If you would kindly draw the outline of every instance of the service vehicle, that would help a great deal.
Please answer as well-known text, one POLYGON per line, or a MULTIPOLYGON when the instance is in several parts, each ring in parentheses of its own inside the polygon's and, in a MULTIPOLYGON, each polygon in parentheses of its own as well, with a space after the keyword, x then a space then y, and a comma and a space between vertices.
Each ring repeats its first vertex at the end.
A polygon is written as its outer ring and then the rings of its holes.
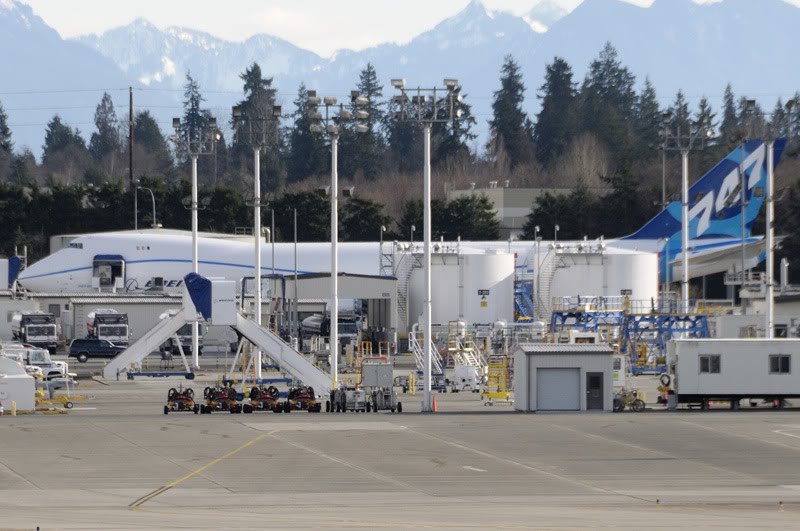
POLYGON ((68 357, 76 358, 80 363, 85 363, 91 358, 104 358, 108 359, 113 358, 127 347, 116 345, 109 340, 101 339, 87 339, 74 339, 70 344, 68 357))
POLYGON ((128 315, 117 311, 113 309, 95 309, 87 315, 87 338, 107 340, 117 346, 127 347, 129 343, 130 332, 128 322, 128 315))
POLYGON ((280 398, 279 390, 275 386, 261 387, 256 386, 250 389, 249 396, 250 400, 250 404, 243 404, 243 413, 251 413, 254 411, 271 411, 276 413, 280 413, 284 411, 285 406, 279 402, 280 398))
POLYGON ((221 386, 223 387, 205 387, 203 396, 207 403, 200 406, 199 413, 208 414, 214 411, 228 411, 231 413, 241 413, 243 409, 237 398, 237 393, 233 387, 221 386))
POLYGON ((12 317, 12 335, 15 340, 38 347, 46 349, 52 354, 56 353, 58 339, 56 322, 53 314, 39 311, 15 313, 12 317))
POLYGON ((198 414, 200 410, 200 405, 194 402, 194 392, 192 388, 183 389, 181 385, 179 388, 170 388, 168 392, 167 403, 164 407, 164 414, 166 415, 171 412, 193 412, 194 414, 198 414))
POLYGON ((345 412, 349 411, 360 412, 367 412, 367 394, 363 389, 359 389, 354 386, 343 385, 338 388, 331 391, 330 399, 326 404, 326 411, 337 412, 345 412))
POLYGON ((288 413, 294 410, 304 410, 312 413, 321 412, 321 403, 317 401, 313 387, 298 387, 289 390, 287 400, 284 404, 284 412, 288 413))
MULTIPOLYGON (((51 359, 49 351, 43 348, 38 348, 30 344, 18 343, 4 343, 0 345, 0 355, 4 355, 7 357, 13 357, 25 366, 36 367, 41 370, 42 377, 47 380, 53 380, 61 378, 67 378, 69 375, 67 363, 62 361, 55 361, 51 359)), ((32 373, 26 367, 26 372, 32 373)))

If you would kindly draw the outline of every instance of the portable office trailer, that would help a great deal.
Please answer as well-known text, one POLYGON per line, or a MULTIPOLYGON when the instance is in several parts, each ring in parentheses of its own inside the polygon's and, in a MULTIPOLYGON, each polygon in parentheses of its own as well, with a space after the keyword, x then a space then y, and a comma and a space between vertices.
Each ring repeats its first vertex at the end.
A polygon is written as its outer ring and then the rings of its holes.
POLYGON ((772 400, 800 397, 800 339, 679 339, 668 342, 668 362, 673 379, 672 383, 678 402, 707 404, 708 400, 729 400, 738 404, 738 400, 746 398, 772 400))
POLYGON ((611 411, 613 406, 613 349, 606 344, 567 344, 532 343, 519 345, 515 352, 514 365, 514 408, 520 411, 571 411, 600 410, 611 411))

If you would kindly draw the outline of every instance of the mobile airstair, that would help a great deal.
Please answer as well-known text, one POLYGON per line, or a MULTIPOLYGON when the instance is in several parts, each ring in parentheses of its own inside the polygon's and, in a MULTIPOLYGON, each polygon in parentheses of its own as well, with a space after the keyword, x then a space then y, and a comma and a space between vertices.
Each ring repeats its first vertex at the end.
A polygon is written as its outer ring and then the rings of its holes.
POLYGON ((307 386, 312 386, 318 395, 326 395, 332 387, 331 376, 317 368, 300 353, 274 333, 260 326, 237 310, 235 306, 235 283, 231 281, 208 279, 192 273, 185 277, 184 308, 158 323, 155 327, 114 358, 104 369, 104 378, 113 378, 137 365, 152 352, 158 350, 160 345, 175 334, 187 322, 202 321, 212 325, 223 325, 230 326, 259 348, 279 365, 281 370, 307 386))

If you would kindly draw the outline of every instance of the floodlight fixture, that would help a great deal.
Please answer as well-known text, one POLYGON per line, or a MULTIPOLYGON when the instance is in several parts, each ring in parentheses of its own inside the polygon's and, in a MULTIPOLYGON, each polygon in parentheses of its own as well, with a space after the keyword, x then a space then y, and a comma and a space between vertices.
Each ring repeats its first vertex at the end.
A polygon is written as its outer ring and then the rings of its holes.
POLYGON ((408 119, 408 113, 403 111, 396 111, 398 112, 394 112, 392 116, 394 120, 399 121, 404 121, 408 119))
POLYGON ((353 99, 353 104, 363 106, 368 104, 369 102, 368 98, 367 98, 363 96, 359 96, 353 99))
POLYGON ((458 80, 454 79, 445 78, 444 81, 444 85, 450 90, 454 90, 458 85, 458 80))
POLYGON ((281 117, 282 109, 283 108, 279 105, 273 105, 272 108, 272 116, 275 117, 281 117))
POLYGON ((362 110, 359 110, 354 113, 355 118, 359 120, 364 120, 368 119, 369 115, 370 114, 366 111, 362 110))
POLYGON ((418 105, 424 104, 426 101, 426 96, 424 95, 416 95, 412 97, 412 103, 418 105))
POLYGON ((311 125, 310 126, 310 131, 313 133, 322 133, 323 129, 320 124, 315 123, 311 125))
POLYGON ((339 132, 339 127, 333 124, 329 124, 326 129, 327 133, 331 135, 337 135, 339 132))
POLYGON ((217 123, 216 118, 214 117, 210 117, 208 120, 208 127, 211 129, 216 129, 217 123))
POLYGON ((180 118, 176 118, 173 118, 172 122, 173 128, 178 129, 180 126, 180 118))
POLYGON ((243 114, 242 109, 241 107, 237 105, 232 107, 232 115, 235 120, 241 118, 243 114))
POLYGON ((392 86, 397 89, 403 89, 405 86, 405 79, 392 79, 391 82, 392 86))
POLYGON ((324 97, 323 101, 325 105, 335 105, 337 102, 337 98, 332 96, 328 96, 324 97))
POLYGON ((346 110, 340 110, 339 114, 338 115, 339 120, 343 122, 348 122, 352 120, 353 116, 351 112, 346 110))
POLYGON ((357 125, 356 125, 355 129, 357 133, 366 133, 369 131, 369 127, 367 125, 363 124, 359 124, 357 125))
POLYGON ((408 104, 409 100, 408 96, 404 94, 400 95, 397 95, 393 97, 392 102, 395 104, 399 105, 403 105, 408 104))
POLYGON ((312 111, 307 113, 308 118, 313 122, 317 122, 321 121, 323 117, 321 112, 317 111, 312 111))

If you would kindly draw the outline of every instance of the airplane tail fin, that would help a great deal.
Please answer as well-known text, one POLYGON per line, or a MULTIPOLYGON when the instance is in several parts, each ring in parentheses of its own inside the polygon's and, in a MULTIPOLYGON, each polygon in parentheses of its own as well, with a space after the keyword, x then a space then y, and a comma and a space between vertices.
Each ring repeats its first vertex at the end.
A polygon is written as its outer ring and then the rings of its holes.
MULTIPOLYGON (((744 209, 746 237, 750 235, 751 229, 766 196, 766 143, 761 140, 750 140, 733 151, 690 187, 689 192, 689 239, 702 238, 741 237, 741 216, 744 209), (740 167, 745 173, 745 208, 741 206, 741 184, 740 167)), ((681 201, 672 201, 667 207, 635 233, 624 238, 628 240, 646 239, 651 240, 672 239, 681 232, 681 201)), ((774 146, 774 168, 779 164, 786 143, 786 139, 777 139, 774 146)))

